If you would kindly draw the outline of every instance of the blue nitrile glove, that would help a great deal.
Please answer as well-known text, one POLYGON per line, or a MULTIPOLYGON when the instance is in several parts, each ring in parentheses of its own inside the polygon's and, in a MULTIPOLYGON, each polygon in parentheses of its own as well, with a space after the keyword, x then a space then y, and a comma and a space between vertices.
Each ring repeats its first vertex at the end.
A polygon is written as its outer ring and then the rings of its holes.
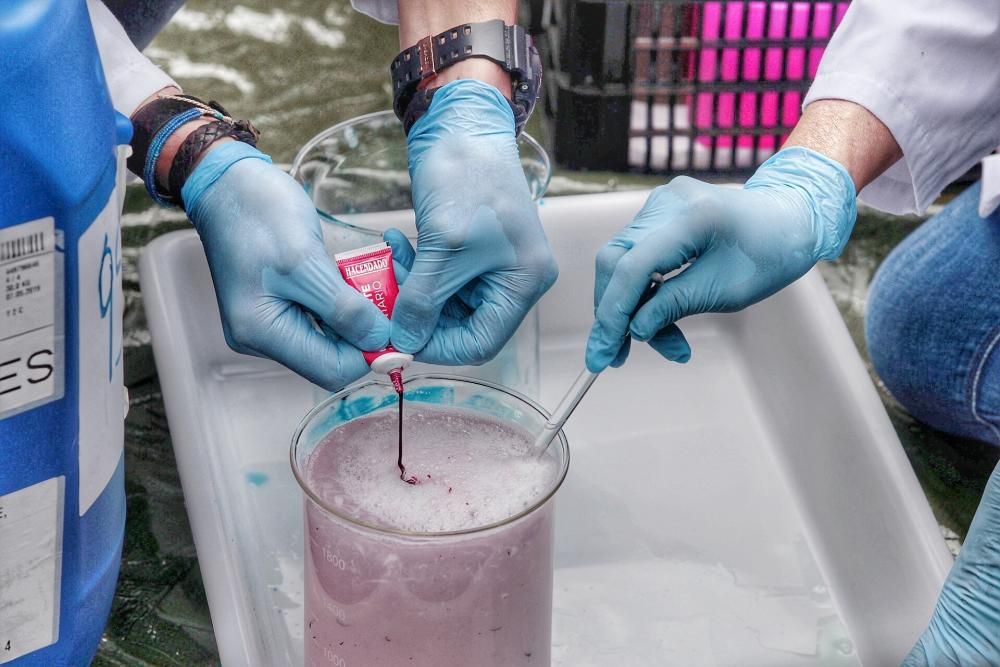
POLYGON ((819 260, 837 257, 848 239, 856 217, 856 193, 851 177, 840 164, 807 148, 795 147, 780 151, 761 166, 742 189, 713 185, 682 176, 654 190, 635 219, 600 251, 596 259, 595 320, 587 346, 586 365, 593 373, 624 362, 628 352, 626 332, 639 341, 646 341, 664 357, 681 363, 690 359, 690 347, 675 322, 694 313, 736 311, 764 299, 802 276, 819 260), (636 312, 638 301, 650 284, 652 273, 667 274, 690 263, 684 271, 664 281, 650 300, 636 312))
POLYGON ((363 296, 346 284, 325 249, 320 224, 313 204, 298 183, 271 163, 267 156, 242 142, 220 144, 205 155, 181 190, 187 211, 201 237, 212 274, 227 342, 237 352, 272 358, 326 389, 336 390, 370 371, 358 349, 379 350, 388 343, 390 328, 387 318, 363 296))
MULTIPOLYGON (((416 252, 408 277, 400 289, 392 315, 392 344, 401 351, 415 354, 418 361, 454 365, 483 363, 496 355, 532 307, 557 278, 557 268, 541 226, 518 155, 512 111, 506 99, 493 86, 474 80, 457 80, 439 88, 427 112, 412 128, 408 137, 408 156, 418 237, 416 252)), ((394 255, 404 251, 400 243, 408 245, 399 235, 394 242, 394 255)))
POLYGON ((1000 465, 992 474, 958 557, 945 583, 928 627, 903 663, 904 667, 986 667, 1000 665, 1000 465))

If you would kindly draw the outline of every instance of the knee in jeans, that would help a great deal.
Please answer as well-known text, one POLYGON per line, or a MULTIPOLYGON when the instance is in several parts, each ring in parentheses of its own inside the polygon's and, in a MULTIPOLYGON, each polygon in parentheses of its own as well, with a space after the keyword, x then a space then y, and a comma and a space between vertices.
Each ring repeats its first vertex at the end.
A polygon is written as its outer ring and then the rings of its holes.
POLYGON ((919 349, 921 338, 913 334, 921 327, 920 307, 912 301, 920 296, 912 289, 914 276, 908 275, 907 264, 892 253, 882 265, 872 283, 867 300, 865 318, 865 336, 868 353, 877 373, 893 394, 905 394, 910 385, 915 382, 915 364, 922 355, 919 349))
POLYGON ((991 441, 982 415, 977 419, 970 408, 968 387, 974 382, 978 389, 978 410, 989 418, 989 406, 998 404, 981 385, 991 383, 1000 373, 986 373, 961 350, 967 349, 970 332, 952 319, 954 315, 935 288, 933 272, 924 270, 908 256, 905 242, 885 260, 873 281, 868 297, 865 320, 865 333, 868 353, 877 374, 893 397, 916 419, 948 433, 991 441))
POLYGON ((928 282, 928 275, 916 269, 907 254, 905 242, 884 261, 871 287, 866 308, 865 331, 868 352, 876 372, 894 398, 916 418, 943 430, 954 430, 953 419, 963 411, 961 396, 955 392, 955 365, 943 357, 940 323, 933 288, 928 282))
POLYGON ((983 221, 977 213, 979 186, 970 187, 901 242, 888 256, 872 281, 864 326, 868 350, 873 366, 891 393, 913 416, 944 431, 983 439, 983 418, 1000 412, 1000 397, 990 393, 1000 380, 1000 370, 993 370, 987 354, 992 338, 988 330, 1000 314, 991 285, 996 285, 1000 274, 995 258, 1000 246, 999 219, 983 221))

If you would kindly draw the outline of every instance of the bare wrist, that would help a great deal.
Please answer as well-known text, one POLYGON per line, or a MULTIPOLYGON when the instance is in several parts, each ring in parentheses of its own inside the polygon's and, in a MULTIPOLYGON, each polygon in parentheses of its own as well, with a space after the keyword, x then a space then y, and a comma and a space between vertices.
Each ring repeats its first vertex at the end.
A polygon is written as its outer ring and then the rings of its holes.
MULTIPOLYGON (((438 34, 458 25, 501 19, 508 25, 516 24, 517 0, 493 0, 474 2, 463 0, 398 0, 398 6, 400 22, 399 33, 401 49, 411 47, 425 37, 438 34)), ((511 77, 499 65, 485 58, 470 58, 448 67, 423 81, 419 88, 439 87, 457 79, 472 79, 479 80, 494 86, 507 98, 511 98, 511 77)))
POLYGON ((435 35, 455 26, 467 23, 481 22, 500 18, 508 25, 516 23, 517 0, 493 0, 474 2, 466 0, 398 0, 400 49, 407 48, 414 45, 421 39, 430 35, 435 35))
POLYGON ((858 193, 902 157, 902 151, 889 130, 874 114, 858 104, 843 100, 825 99, 815 101, 808 106, 783 147, 802 146, 814 150, 840 163, 849 172, 858 193))

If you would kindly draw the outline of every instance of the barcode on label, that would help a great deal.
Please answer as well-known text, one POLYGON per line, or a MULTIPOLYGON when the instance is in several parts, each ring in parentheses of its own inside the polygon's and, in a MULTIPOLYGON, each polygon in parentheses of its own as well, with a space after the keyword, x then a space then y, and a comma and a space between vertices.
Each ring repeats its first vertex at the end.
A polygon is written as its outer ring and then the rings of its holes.
POLYGON ((56 310, 56 296, 59 286, 56 276, 56 251, 54 218, 48 217, 0 229, 0 419, 56 398, 61 385, 58 381, 61 374, 55 336, 56 310))
POLYGON ((37 232, 0 242, 0 262, 5 262, 22 258, 37 254, 42 254, 51 250, 46 243, 46 234, 43 232, 37 232))

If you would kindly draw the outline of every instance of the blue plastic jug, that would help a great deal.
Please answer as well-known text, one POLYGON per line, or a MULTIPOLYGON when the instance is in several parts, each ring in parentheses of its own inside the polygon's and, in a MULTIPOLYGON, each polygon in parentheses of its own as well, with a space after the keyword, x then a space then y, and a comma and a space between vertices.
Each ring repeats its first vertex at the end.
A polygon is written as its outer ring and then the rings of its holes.
POLYGON ((127 120, 113 112, 85 0, 3 0, 0 4, 0 502, 0 666, 86 666, 93 658, 109 613, 117 577, 124 531, 123 426, 125 403, 122 375, 122 314, 119 187, 124 173, 116 157, 117 145, 127 143, 131 130, 127 120))

